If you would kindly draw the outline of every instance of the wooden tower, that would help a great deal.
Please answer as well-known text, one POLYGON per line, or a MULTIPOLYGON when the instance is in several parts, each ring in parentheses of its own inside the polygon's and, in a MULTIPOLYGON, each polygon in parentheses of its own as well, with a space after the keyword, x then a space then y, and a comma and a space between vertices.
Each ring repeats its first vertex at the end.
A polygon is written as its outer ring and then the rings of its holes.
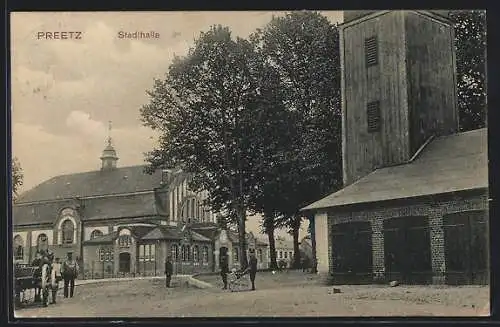
POLYGON ((348 185, 378 168, 406 163, 430 137, 455 133, 458 129, 458 114, 456 100, 456 83, 453 24, 446 18, 447 12, 413 11, 359 11, 345 13, 344 21, 340 29, 342 104, 343 164, 344 184, 348 185))

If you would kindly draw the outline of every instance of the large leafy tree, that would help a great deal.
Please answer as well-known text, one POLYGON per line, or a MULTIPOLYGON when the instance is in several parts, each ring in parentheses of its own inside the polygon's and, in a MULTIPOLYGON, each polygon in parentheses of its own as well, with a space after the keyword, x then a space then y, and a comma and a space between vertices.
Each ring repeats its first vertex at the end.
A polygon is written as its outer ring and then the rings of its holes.
POLYGON ((12 162, 12 189, 14 197, 15 198, 17 197, 19 189, 23 184, 24 175, 23 170, 17 157, 13 157, 12 162))
POLYGON ((277 70, 280 82, 276 85, 282 90, 283 103, 289 112, 287 123, 290 129, 288 146, 277 153, 278 169, 274 170, 275 178, 279 178, 279 184, 271 178, 266 179, 274 184, 271 188, 279 189, 281 198, 278 213, 287 218, 284 225, 290 228, 294 239, 294 262, 299 263, 299 231, 302 219, 299 209, 333 191, 341 185, 342 176, 341 147, 340 71, 340 63, 337 27, 329 22, 327 18, 316 12, 294 12, 281 17, 274 17, 264 29, 258 31, 253 37, 258 45, 258 50, 266 62, 277 70))
POLYGON ((466 10, 461 11, 452 11, 448 17, 454 22, 455 32, 455 38, 458 92, 458 105, 460 120, 460 130, 465 131, 485 127, 487 120, 486 95, 487 86, 486 85, 486 12, 478 10, 466 10))
MULTIPOLYGON (((269 111, 270 102, 265 100, 261 94, 267 92, 262 63, 250 42, 241 38, 233 39, 228 28, 214 25, 209 31, 201 33, 194 46, 185 57, 175 59, 164 80, 156 80, 152 90, 148 92, 151 99, 149 103, 141 108, 141 116, 146 125, 161 131, 160 145, 147 156, 151 170, 161 167, 180 167, 193 176, 189 187, 195 191, 206 190, 209 194, 207 203, 214 211, 225 212, 227 221, 238 226, 241 253, 246 253, 245 225, 247 208, 256 188, 254 172, 262 153, 262 143, 259 133, 263 130, 262 119, 267 117, 258 113, 269 111)), ((247 266, 246 255, 240 255, 240 265, 247 266)))

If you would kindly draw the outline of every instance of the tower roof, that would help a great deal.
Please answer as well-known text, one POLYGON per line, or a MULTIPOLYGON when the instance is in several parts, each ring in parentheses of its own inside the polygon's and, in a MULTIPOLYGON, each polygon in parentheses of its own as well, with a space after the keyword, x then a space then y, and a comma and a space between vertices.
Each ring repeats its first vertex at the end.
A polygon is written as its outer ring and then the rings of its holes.
MULTIPOLYGON (((348 10, 343 12, 343 23, 346 23, 357 19, 374 13, 380 10, 348 10)), ((426 12, 446 18, 449 18, 450 10, 427 10, 426 12)))

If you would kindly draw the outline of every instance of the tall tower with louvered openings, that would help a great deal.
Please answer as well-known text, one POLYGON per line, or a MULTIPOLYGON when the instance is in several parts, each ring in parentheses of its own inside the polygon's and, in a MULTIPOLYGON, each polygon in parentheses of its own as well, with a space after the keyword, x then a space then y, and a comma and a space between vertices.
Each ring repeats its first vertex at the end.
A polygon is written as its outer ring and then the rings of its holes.
POLYGON ((405 163, 412 159, 427 142, 434 137, 455 133, 458 129, 458 120, 455 65, 454 30, 447 11, 356 11, 344 13, 344 22, 340 28, 342 104, 343 163, 344 183, 347 186, 378 168, 405 163))
POLYGON ((116 168, 118 159, 116 151, 112 144, 111 131, 111 120, 108 125, 108 133, 107 144, 105 148, 102 153, 102 156, 100 157, 102 165, 101 166, 101 170, 107 170, 116 168))

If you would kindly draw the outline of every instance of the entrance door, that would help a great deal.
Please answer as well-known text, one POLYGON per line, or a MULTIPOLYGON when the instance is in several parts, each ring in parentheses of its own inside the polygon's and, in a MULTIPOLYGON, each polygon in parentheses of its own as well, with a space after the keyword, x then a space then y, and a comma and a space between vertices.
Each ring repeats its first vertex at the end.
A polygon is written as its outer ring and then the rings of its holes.
POLYGON ((488 266, 487 215, 487 211, 471 211, 469 212, 463 212, 446 215, 444 219, 445 246, 446 268, 446 275, 447 283, 452 284, 488 284, 488 266))
POLYGON ((409 284, 424 284, 429 283, 432 279, 432 273, 429 230, 427 217, 400 217, 384 220, 384 241, 385 263, 386 278, 393 280, 397 280, 409 284))
POLYGON ((131 257, 130 253, 126 252, 119 254, 119 271, 123 273, 130 273, 131 265, 131 257))
POLYGON ((332 257, 334 282, 338 284, 345 283, 359 283, 372 282, 372 235, 371 224, 368 222, 353 222, 334 225, 332 229, 332 257))

